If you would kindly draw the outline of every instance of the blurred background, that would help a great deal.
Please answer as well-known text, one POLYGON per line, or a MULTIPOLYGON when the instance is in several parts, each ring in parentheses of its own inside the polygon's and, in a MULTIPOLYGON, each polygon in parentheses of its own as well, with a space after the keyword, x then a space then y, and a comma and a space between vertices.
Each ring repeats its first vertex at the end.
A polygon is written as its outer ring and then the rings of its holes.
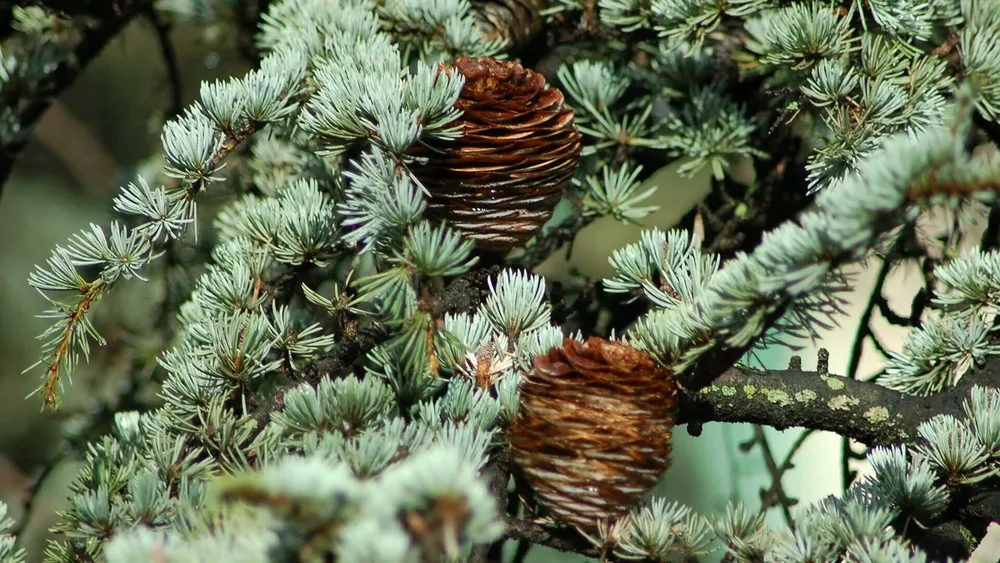
MULTIPOLYGON (((24 374, 20 372, 38 360, 40 342, 36 338, 49 324, 36 316, 48 307, 44 299, 28 286, 27 279, 35 264, 43 264, 54 246, 65 244, 69 236, 93 223, 104 226, 111 220, 112 200, 119 186, 135 179, 138 171, 160 152, 160 127, 173 97, 156 35, 150 23, 139 19, 114 40, 46 112, 0 197, 0 358, 0 499, 8 504, 10 518, 22 519, 25 493, 37 476, 40 467, 58 456, 60 431, 74 421, 42 413, 39 395, 27 396, 39 386, 44 370, 41 366, 24 374)), ((93 410, 95 395, 115 396, 123 373, 138 363, 150 370, 156 353, 165 343, 143 341, 141 327, 150 321, 150 307, 160 301, 148 298, 158 287, 155 274, 150 284, 128 283, 94 309, 95 323, 109 345, 92 349, 90 365, 82 364, 64 390, 64 413, 93 410)), ((231 48, 232 40, 200 27, 190 29, 176 28, 171 33, 182 80, 182 98, 185 105, 197 98, 201 81, 245 72, 249 69, 231 48)), ((44 550, 45 531, 55 522, 55 510, 65 504, 67 482, 75 475, 76 464, 70 459, 56 466, 35 499, 22 539, 31 561, 39 561, 44 550)))
MULTIPOLYGON (((136 169, 159 150, 159 125, 170 102, 170 90, 155 33, 146 22, 136 22, 102 54, 44 116, 0 200, 0 375, 0 499, 8 503, 11 518, 23 519, 26 491, 36 479, 40 467, 58 455, 59 433, 67 421, 42 413, 39 396, 26 397, 39 385, 42 368, 20 373, 37 360, 39 344, 35 337, 48 326, 36 317, 47 304, 25 281, 35 264, 43 263, 53 247, 90 223, 107 224, 117 186, 136 178, 136 169)), ((740 448, 756 435, 752 425, 707 424, 699 438, 692 438, 682 426, 674 430, 674 463, 657 492, 705 514, 720 512, 731 498, 757 507, 762 490, 771 487, 771 478, 759 448, 740 448)), ((121 373, 138 362, 149 368, 162 343, 140 341, 140 326, 149 313, 149 288, 117 292, 96 309, 97 326, 110 345, 93 351, 91 366, 81 366, 64 392, 66 410, 87 409, 93 395, 108 392, 121 373)), ((831 434, 813 433, 804 442, 783 482, 786 493, 804 506, 842 490, 841 439, 831 434)), ((247 71, 228 41, 213 41, 201 29, 172 31, 180 68, 185 106, 197 97, 200 81, 247 71)), ((557 255, 538 269, 552 280, 567 279, 573 269, 596 279, 611 274, 607 260, 612 251, 637 238, 640 227, 624 226, 611 220, 595 222, 579 236, 571 261, 557 255)), ((77 466, 69 459, 56 466, 35 498, 21 540, 32 562, 41 559, 46 531, 55 521, 55 510, 65 504, 66 486, 77 466)), ((661 210, 648 218, 645 225, 668 229, 708 191, 707 175, 682 180, 671 168, 659 171, 648 182, 659 186, 655 198, 661 210)), ((841 327, 824 335, 822 346, 830 351, 830 372, 842 375, 846 371, 859 315, 870 293, 879 264, 875 260, 857 271, 857 288, 841 327)), ((892 304, 905 311, 920 279, 916 272, 895 271, 887 286, 892 304)), ((763 432, 779 464, 803 431, 768 431, 763 432)), ((763 350, 754 361, 768 367, 788 367, 789 350, 763 350)), ((577 562, 585 558, 535 548, 527 561, 577 562)), ((881 367, 872 350, 867 350, 858 375, 869 376, 881 367)), ((799 351, 804 369, 815 369, 818 345, 799 351)), ((881 330, 891 350, 901 347, 901 335, 881 330)), ((768 515, 779 527, 784 516, 776 509, 768 515)))

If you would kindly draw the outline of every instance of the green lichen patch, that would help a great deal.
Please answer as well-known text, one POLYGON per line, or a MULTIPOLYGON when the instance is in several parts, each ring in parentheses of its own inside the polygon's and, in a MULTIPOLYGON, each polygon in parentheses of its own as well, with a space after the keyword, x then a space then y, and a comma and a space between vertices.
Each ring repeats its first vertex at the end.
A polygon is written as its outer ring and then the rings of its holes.
POLYGON ((804 390, 797 392, 794 396, 796 401, 802 403, 807 404, 817 398, 817 394, 811 390, 804 390))
POLYGON ((769 402, 782 406, 786 406, 792 404, 791 396, 785 391, 776 389, 768 389, 761 389, 761 393, 766 397, 769 402))
POLYGON ((889 412, 887 408, 879 406, 880 407, 873 407, 865 411, 863 415, 865 419, 872 423, 879 423, 887 421, 889 418, 889 412))
POLYGON ((826 404, 833 410, 842 410, 846 411, 859 404, 860 400, 856 397, 844 394, 846 395, 839 395, 830 399, 826 404))
POLYGON ((821 376, 821 378, 827 385, 831 390, 837 391, 841 390, 846 386, 842 378, 830 376, 821 376))

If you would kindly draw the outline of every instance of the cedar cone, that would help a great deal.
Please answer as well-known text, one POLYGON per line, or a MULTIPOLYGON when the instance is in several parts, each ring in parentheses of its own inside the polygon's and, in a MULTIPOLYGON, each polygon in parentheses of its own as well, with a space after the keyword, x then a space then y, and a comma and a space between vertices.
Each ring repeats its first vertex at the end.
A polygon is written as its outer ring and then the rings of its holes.
POLYGON ((658 366, 649 354, 619 342, 591 338, 585 343, 566 338, 562 346, 551 349, 547 355, 534 357, 534 368, 521 383, 521 405, 510 435, 513 456, 539 501, 560 521, 586 531, 593 531, 599 522, 617 519, 627 514, 656 483, 669 466, 670 438, 678 406, 678 389, 669 372, 658 366))
POLYGON ((526 69, 517 63, 486 58, 460 57, 451 68, 441 66, 443 72, 459 71, 467 80, 455 105, 464 114, 449 126, 461 126, 462 137, 449 141, 431 141, 414 149, 414 155, 428 158, 427 163, 413 167, 413 171, 427 189, 429 196, 427 216, 432 219, 444 220, 471 238, 479 248, 503 252, 528 241, 547 220, 570 182, 580 160, 582 139, 575 124, 573 111, 563 105, 564 97, 560 91, 547 85, 543 76, 526 69))

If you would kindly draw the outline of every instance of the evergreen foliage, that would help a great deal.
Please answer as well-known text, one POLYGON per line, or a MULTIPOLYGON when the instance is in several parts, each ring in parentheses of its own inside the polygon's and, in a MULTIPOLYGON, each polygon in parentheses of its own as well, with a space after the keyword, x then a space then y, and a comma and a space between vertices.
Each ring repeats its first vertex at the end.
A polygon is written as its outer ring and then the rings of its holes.
MULTIPOLYGON (((201 84, 200 97, 162 125, 162 169, 129 180, 112 202, 118 219, 77 232, 29 275, 28 282, 50 302, 38 363, 41 402, 55 410, 73 371, 102 340, 92 311, 121 285, 171 275, 184 300, 160 329, 170 344, 158 354, 156 376, 133 384, 157 395, 146 410, 114 413, 113 429, 82 447, 83 464, 44 558, 48 562, 488 561, 505 539, 544 544, 610 560, 688 561, 725 552, 733 561, 921 561, 968 558, 1000 503, 1000 342, 997 337, 1000 264, 996 195, 1000 190, 1000 1, 557 0, 274 0, 245 33, 259 60, 248 74, 201 84), (782 530, 765 525, 764 508, 733 503, 721 514, 699 514, 666 498, 650 497, 621 519, 600 522, 596 534, 566 529, 544 516, 509 459, 507 431, 519 417, 519 382, 538 357, 569 338, 608 336, 647 352, 680 383, 687 404, 709 399, 713 382, 762 345, 798 345, 841 317, 845 293, 853 287, 845 269, 876 256, 890 266, 919 259, 927 272, 926 300, 905 323, 911 331, 878 380, 851 388, 893 394, 881 427, 848 393, 783 406, 821 417, 842 409, 844 437, 867 436, 873 474, 815 505, 798 508, 782 530), (506 257, 480 252, 460 230, 425 217, 429 195, 414 169, 423 160, 412 149, 430 142, 462 143, 457 101, 465 79, 437 70, 460 55, 510 57, 552 66, 546 78, 565 93, 584 139, 583 161, 558 213, 525 249, 506 257), (597 217, 640 224, 656 209, 646 201, 660 186, 643 184, 654 171, 676 161, 682 175, 711 171, 712 195, 673 229, 649 228, 610 257, 614 275, 570 289, 579 304, 600 306, 607 321, 588 321, 531 269, 597 217), (489 4, 527 9, 546 22, 543 54, 511 51, 509 41, 484 33, 480 13, 489 4), (918 231, 919 221, 942 209, 956 216, 939 253, 918 231), (958 251, 966 223, 989 216, 987 232, 972 250, 958 251), (211 218, 203 209, 208 191, 226 201, 211 218), (177 253, 196 240, 211 246, 207 256, 177 253), (751 164, 753 179, 739 179, 738 162, 751 164)), ((11 9, 0 58, 0 134, 1 166, 23 145, 51 87, 48 78, 88 58, 79 45, 113 33, 138 13, 150 9, 183 25, 224 26, 236 3, 217 0, 122 0, 115 14, 78 15, 45 1, 11 9)), ((0 562, 20 563, 26 555, 16 547, 0 503, 0 562)), ((680 424, 712 420, 682 405, 680 424)), ((773 412, 764 407, 745 422, 765 422, 773 412)))

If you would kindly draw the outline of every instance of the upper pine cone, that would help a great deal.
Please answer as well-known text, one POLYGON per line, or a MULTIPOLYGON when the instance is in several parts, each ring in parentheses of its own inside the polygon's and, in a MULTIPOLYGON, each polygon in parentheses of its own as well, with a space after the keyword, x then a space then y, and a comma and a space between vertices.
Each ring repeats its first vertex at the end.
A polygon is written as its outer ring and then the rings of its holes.
POLYGON ((415 150, 416 155, 428 158, 426 164, 414 166, 414 172, 429 192, 428 217, 442 219, 463 232, 482 249, 505 251, 527 242, 547 220, 570 182, 580 160, 581 137, 576 127, 573 111, 564 105, 563 93, 545 84, 544 76, 525 69, 518 63, 485 58, 461 57, 450 67, 442 67, 443 72, 458 71, 467 79, 455 106, 464 113, 452 126, 461 125, 462 136, 452 141, 434 142, 415 150))
POLYGON ((513 456, 539 500, 558 520, 586 531, 595 529, 599 521, 609 521, 625 515, 656 483, 669 466, 670 438, 677 411, 677 388, 669 372, 657 366, 649 354, 619 342, 591 338, 585 343, 566 338, 563 344, 534 359, 534 367, 521 384, 521 405, 510 435, 513 456))

